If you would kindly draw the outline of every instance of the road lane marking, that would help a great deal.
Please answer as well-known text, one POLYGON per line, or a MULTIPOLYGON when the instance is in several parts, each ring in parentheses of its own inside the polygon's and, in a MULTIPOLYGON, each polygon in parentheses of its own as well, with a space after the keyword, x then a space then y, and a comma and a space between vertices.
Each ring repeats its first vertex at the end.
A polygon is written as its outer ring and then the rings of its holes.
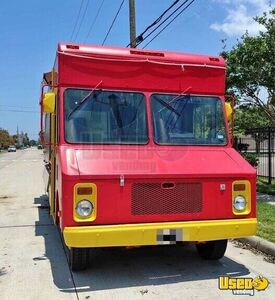
POLYGON ((3 162, 16 162, 20 161, 18 162, 22 161, 26 162, 27 161, 36 162, 41 161, 37 159, 27 160, 29 159, 19 160, 21 159, 14 160, 6 159, 2 159, 1 158, 0 163, 3 162))
POLYGON ((52 223, 47 223, 49 224, 33 224, 17 225, 6 225, 0 226, 0 229, 18 228, 23 227, 21 228, 30 227, 41 227, 54 226, 56 225, 52 223))

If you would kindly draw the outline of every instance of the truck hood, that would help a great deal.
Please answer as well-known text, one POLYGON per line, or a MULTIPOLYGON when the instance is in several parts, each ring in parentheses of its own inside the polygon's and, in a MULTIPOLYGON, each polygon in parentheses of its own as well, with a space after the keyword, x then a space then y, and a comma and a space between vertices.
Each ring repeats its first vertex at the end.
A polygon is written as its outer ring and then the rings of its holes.
POLYGON ((131 149, 74 149, 67 147, 60 147, 60 157, 62 173, 69 176, 80 176, 84 178, 94 177, 101 178, 117 177, 121 175, 129 177, 151 177, 158 178, 163 177, 167 178, 186 177, 232 177, 255 176, 256 172, 254 168, 237 152, 233 148, 207 149, 191 149, 187 148, 159 149, 155 148, 131 149))

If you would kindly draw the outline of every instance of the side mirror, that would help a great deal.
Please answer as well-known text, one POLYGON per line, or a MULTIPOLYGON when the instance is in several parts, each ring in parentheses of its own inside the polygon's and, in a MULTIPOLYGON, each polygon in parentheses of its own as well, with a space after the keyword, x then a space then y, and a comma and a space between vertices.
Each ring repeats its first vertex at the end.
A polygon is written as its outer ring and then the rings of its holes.
POLYGON ((54 113, 55 111, 55 93, 49 92, 43 95, 42 103, 42 107, 43 113, 54 113))
POLYGON ((226 112, 227 120, 230 121, 232 120, 233 110, 231 104, 227 102, 225 102, 225 108, 226 112))

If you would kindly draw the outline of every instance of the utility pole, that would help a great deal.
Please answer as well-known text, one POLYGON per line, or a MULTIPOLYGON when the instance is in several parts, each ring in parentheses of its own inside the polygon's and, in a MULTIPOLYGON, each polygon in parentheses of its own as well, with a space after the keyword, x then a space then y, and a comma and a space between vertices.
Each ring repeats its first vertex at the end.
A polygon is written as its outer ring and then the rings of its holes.
POLYGON ((135 48, 136 46, 136 30, 135 13, 135 0, 129 0, 129 16, 130 34, 130 46, 131 48, 135 48))

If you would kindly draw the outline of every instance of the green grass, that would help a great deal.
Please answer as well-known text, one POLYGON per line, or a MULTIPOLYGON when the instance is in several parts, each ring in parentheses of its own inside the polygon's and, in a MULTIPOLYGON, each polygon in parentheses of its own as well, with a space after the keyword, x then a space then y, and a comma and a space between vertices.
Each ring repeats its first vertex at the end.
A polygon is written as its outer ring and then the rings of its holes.
POLYGON ((275 205, 273 205, 263 202, 258 202, 257 205, 257 212, 258 224, 257 235, 265 239, 275 243, 275 205))
POLYGON ((269 184, 267 179, 262 177, 258 177, 257 182, 257 190, 258 192, 273 195, 275 195, 275 180, 273 180, 271 185, 269 184))

